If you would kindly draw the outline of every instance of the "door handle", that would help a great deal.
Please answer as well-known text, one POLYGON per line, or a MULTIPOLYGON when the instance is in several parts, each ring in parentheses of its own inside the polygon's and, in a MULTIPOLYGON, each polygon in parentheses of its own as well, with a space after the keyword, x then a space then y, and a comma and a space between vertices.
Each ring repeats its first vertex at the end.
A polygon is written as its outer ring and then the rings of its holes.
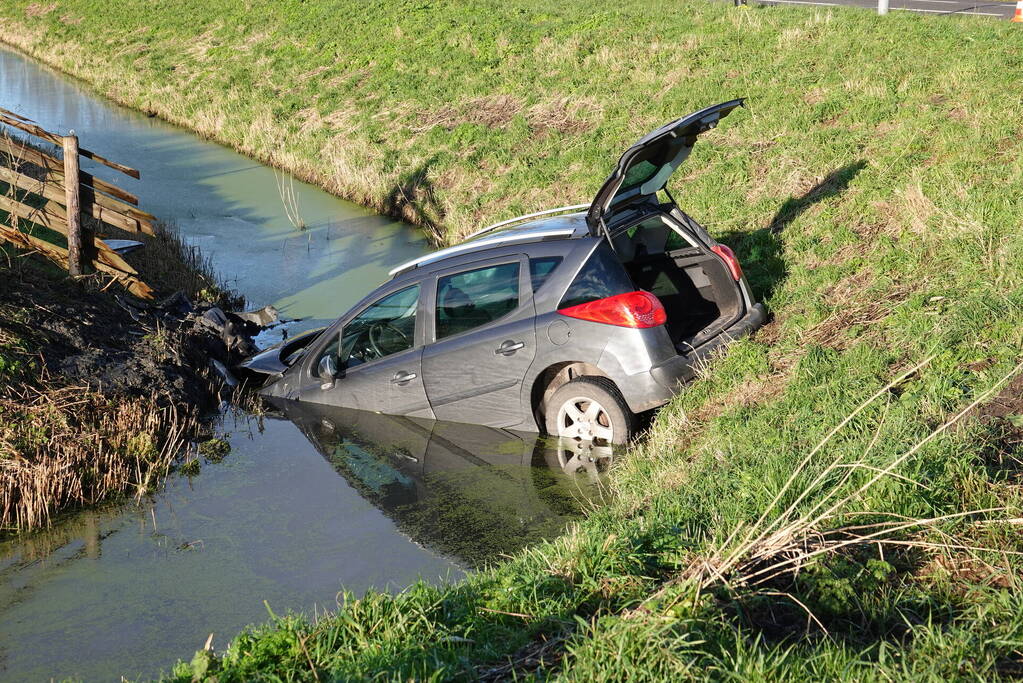
POLYGON ((495 354, 508 356, 525 347, 525 342, 516 342, 509 340, 504 342, 495 350, 495 354))
POLYGON ((394 375, 391 381, 394 384, 400 385, 404 385, 417 378, 417 374, 403 371, 400 371, 394 375))

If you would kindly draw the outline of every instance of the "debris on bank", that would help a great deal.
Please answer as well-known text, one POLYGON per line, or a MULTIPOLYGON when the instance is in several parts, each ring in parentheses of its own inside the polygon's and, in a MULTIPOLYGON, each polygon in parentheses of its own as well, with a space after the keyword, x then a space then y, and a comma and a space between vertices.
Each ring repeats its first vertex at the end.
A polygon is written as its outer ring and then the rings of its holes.
POLYGON ((216 414, 238 384, 228 369, 255 350, 251 335, 277 319, 273 308, 238 315, 212 303, 192 300, 180 291, 153 304, 103 290, 99 279, 69 280, 56 269, 25 254, 0 253, 0 535, 48 525, 53 515, 66 508, 94 504, 115 494, 141 495, 153 489, 184 455, 196 449, 195 441, 210 438, 202 418, 216 414))

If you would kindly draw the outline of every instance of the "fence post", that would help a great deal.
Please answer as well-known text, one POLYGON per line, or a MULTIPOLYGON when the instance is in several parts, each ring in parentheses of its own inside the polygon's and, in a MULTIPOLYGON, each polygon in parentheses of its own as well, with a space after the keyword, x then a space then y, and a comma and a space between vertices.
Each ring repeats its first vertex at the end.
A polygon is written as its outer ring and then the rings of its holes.
POLYGON ((77 276, 83 274, 82 242, 81 223, 80 218, 81 212, 80 207, 79 152, 78 137, 72 129, 67 136, 62 136, 65 183, 66 210, 68 233, 67 237, 68 249, 68 271, 71 276, 77 276))

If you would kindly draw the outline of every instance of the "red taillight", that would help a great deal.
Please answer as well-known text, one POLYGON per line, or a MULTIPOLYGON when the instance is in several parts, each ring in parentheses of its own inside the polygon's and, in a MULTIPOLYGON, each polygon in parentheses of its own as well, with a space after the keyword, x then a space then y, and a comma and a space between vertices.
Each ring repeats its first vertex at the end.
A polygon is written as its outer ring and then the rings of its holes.
POLYGON ((711 248, 712 251, 724 260, 734 280, 738 281, 742 278, 743 274, 741 266, 733 251, 729 247, 719 244, 711 248))
POLYGON ((634 291, 558 310, 561 315, 589 321, 631 328, 648 328, 663 325, 667 318, 664 307, 655 295, 644 291, 634 291))

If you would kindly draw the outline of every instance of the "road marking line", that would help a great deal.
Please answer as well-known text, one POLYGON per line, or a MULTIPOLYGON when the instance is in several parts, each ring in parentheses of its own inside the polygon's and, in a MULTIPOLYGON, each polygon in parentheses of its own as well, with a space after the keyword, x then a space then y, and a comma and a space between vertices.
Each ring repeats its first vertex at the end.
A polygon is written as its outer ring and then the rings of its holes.
MULTIPOLYGON (((923 13, 927 13, 986 16, 1001 17, 1007 17, 1007 14, 986 12, 945 10, 903 7, 890 7, 891 10, 907 11, 923 13)), ((836 7, 844 6, 838 3, 826 2, 820 2, 808 0, 755 0, 762 4, 781 4, 806 5, 836 7)), ((922 2, 947 2, 951 4, 961 5, 962 3, 951 0, 915 0, 922 2)), ((858 5, 844 5, 868 10, 872 7, 866 7, 858 5)))
POLYGON ((923 13, 934 13, 952 15, 970 15, 987 16, 1002 17, 1003 15, 999 13, 992 13, 968 11, 952 11, 916 8, 909 8, 905 7, 899 8, 891 7, 891 11, 907 11, 923 13))

